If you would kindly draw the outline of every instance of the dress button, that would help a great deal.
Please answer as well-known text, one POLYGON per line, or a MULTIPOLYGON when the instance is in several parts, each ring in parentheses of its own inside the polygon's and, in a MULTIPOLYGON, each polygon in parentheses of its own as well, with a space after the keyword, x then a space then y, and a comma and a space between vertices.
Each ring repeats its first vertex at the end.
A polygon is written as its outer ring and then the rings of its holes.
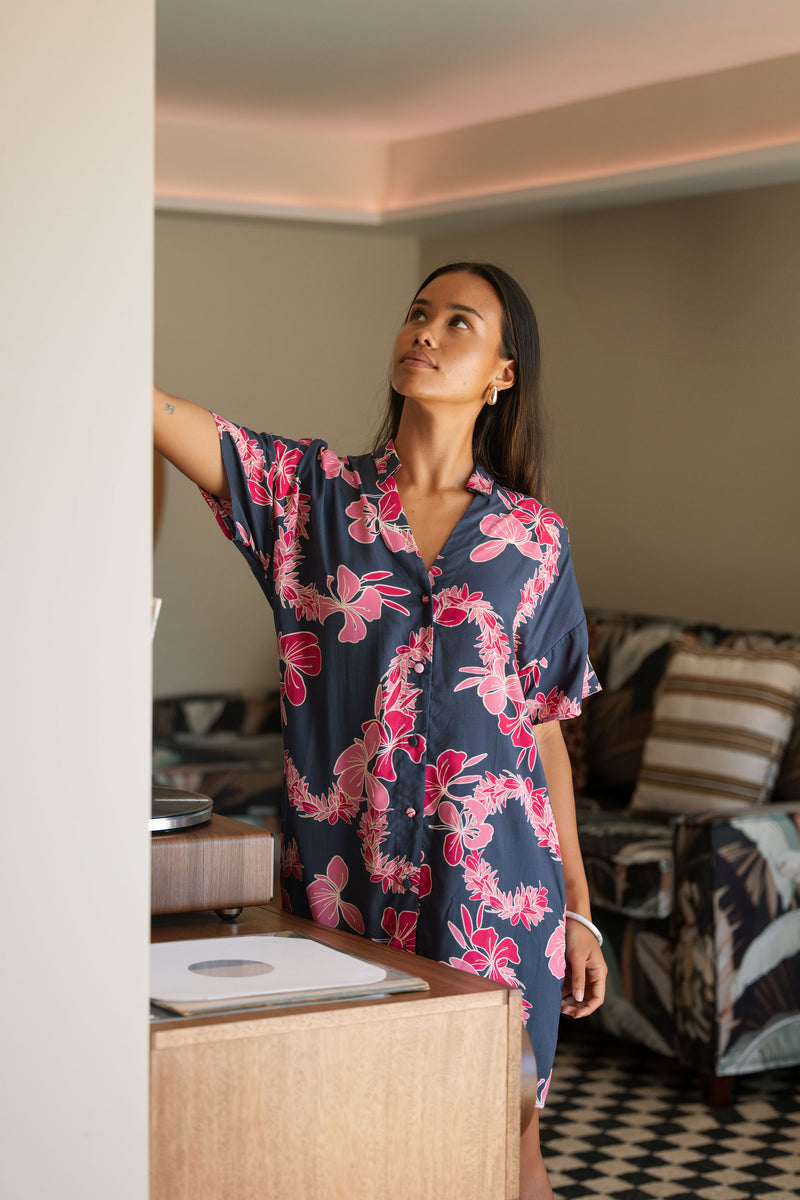
POLYGON ((407 742, 408 746, 412 747, 416 747, 418 743, 418 735, 412 734, 408 737, 407 742))
POLYGON ((428 596, 426 595, 422 595, 421 598, 422 604, 425 605, 429 604, 430 601, 428 596))
POLYGON ((414 664, 414 670, 417 674, 421 674, 424 670, 424 666, 422 662, 418 662, 414 664))
POLYGON ((416 810, 412 807, 408 807, 405 811, 407 817, 412 818, 416 816, 416 810))

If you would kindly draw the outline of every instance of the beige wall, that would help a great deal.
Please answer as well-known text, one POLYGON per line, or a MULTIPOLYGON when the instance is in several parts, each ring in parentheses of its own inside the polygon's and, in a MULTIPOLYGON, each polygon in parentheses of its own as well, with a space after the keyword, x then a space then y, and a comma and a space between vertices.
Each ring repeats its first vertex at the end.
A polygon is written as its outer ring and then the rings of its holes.
MULTIPOLYGON (((324 435, 337 450, 361 449, 368 441, 383 394, 392 337, 420 273, 454 257, 482 257, 505 264, 528 287, 540 318, 551 429, 551 501, 568 522, 585 603, 751 627, 800 630, 800 567, 794 549, 800 513, 795 461, 800 440, 800 219, 800 185, 785 185, 698 198, 562 215, 426 238, 284 222, 161 214, 156 223, 156 377, 161 385, 244 422, 297 436, 324 435)), ((170 468, 165 519, 156 554, 156 590, 166 600, 155 644, 155 691, 158 696, 176 691, 275 685, 277 670, 270 614, 243 560, 223 539, 193 487, 170 468)))
MULTIPOLYGON (((156 221, 156 378, 161 386, 260 430, 269 429, 292 437, 323 436, 339 452, 359 452, 368 446, 384 399, 393 337, 418 278, 418 241, 410 236, 305 224, 162 213, 156 221)), ((278 678, 271 613, 242 556, 226 542, 196 489, 169 467, 164 519, 155 557, 155 588, 165 601, 154 645, 154 689, 157 696, 187 690, 274 686, 278 678)))
POLYGON ((152 373, 152 155, 154 24, 150 0, 66 0, 56 5, 21 5, 5 10, 0 110, 4 170, 0 215, 3 434, 0 444, 4 493, 0 752, 3 766, 3 832, 0 850, 4 1015, 0 1028, 3 1104, 0 1126, 0 1192, 5 1200, 143 1200, 147 1197, 150 739, 150 380, 152 373))
POLYGON ((755 627, 800 631, 800 557, 797 553, 800 500, 797 462, 800 435, 800 185, 785 185, 692 199, 564 215, 423 240, 422 268, 465 256, 496 261, 516 274, 529 290, 540 318, 553 447, 551 502, 569 523, 585 603, 755 627))

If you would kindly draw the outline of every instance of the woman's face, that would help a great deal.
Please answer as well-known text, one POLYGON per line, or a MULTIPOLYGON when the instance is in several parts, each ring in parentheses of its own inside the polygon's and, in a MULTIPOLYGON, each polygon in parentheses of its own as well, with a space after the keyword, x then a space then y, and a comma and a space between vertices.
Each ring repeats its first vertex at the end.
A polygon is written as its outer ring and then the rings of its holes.
POLYGON ((492 286, 480 276, 464 272, 454 272, 438 276, 421 291, 412 304, 405 323, 397 335, 393 353, 391 378, 394 389, 405 398, 427 403, 468 404, 479 408, 487 399, 492 387, 501 391, 514 383, 514 361, 500 356, 503 307, 492 286))

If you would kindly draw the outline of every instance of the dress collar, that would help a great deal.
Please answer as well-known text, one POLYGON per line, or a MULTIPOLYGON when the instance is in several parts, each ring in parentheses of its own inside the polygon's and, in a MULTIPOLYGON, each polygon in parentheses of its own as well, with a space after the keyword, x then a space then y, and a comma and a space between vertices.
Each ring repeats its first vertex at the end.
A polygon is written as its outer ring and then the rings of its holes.
MULTIPOLYGON (((394 477, 401 464, 394 445, 393 440, 389 440, 381 452, 374 456, 379 481, 383 482, 390 477, 394 477)), ((480 465, 475 464, 471 475, 466 484, 467 490, 478 494, 491 495, 495 485, 491 476, 480 465)))

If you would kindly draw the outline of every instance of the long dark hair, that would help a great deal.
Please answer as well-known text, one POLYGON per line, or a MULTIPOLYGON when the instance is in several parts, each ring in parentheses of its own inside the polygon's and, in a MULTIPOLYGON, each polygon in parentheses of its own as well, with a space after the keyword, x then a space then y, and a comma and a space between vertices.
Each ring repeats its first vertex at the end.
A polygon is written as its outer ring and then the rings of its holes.
MULTIPOLYGON (((530 300, 520 285, 504 270, 491 264, 472 262, 459 262, 445 265, 430 273, 417 290, 415 298, 437 277, 450 273, 465 272, 481 277, 491 285, 500 300, 503 311, 500 356, 516 361, 516 377, 513 385, 500 393, 496 406, 484 405, 476 420, 473 433, 473 460, 481 466, 500 484, 542 499, 544 491, 544 436, 541 391, 541 368, 538 326, 530 300)), ((379 453, 388 440, 397 437, 404 399, 390 384, 386 411, 375 441, 374 451, 379 453)))

